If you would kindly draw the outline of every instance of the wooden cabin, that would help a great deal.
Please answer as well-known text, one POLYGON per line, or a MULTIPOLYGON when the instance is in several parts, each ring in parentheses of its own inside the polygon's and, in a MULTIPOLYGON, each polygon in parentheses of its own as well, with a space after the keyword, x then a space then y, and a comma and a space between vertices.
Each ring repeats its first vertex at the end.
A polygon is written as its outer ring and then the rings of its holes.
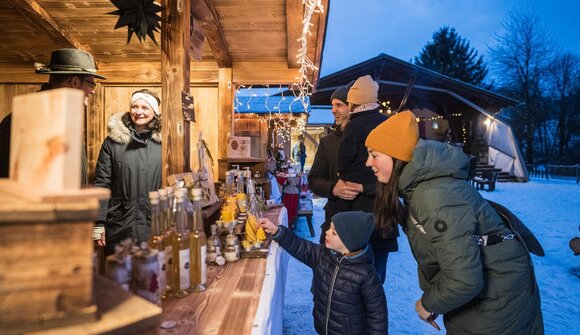
POLYGON ((361 76, 370 75, 379 85, 379 102, 382 106, 382 111, 388 115, 401 110, 411 110, 418 118, 421 138, 444 140, 446 130, 451 130, 451 142, 464 148, 466 153, 479 157, 481 163, 489 164, 491 168, 501 170, 505 180, 529 181, 528 173, 513 131, 509 125, 500 118, 502 109, 517 105, 519 101, 460 81, 385 54, 380 55, 321 78, 316 91, 311 98, 314 112, 329 113, 329 109, 323 107, 330 105, 330 98, 334 90, 361 76))
MULTIPOLYGON (((225 144, 229 133, 233 133, 234 88, 238 85, 294 85, 300 78, 299 50, 302 46, 303 18, 310 17, 310 34, 305 35, 307 49, 303 53, 318 69, 321 63, 329 0, 321 1, 324 11, 311 13, 303 1, 266 0, 231 1, 227 0, 161 0, 163 10, 157 14, 162 17, 161 32, 154 34, 158 46, 149 38, 140 43, 135 35, 127 44, 127 27, 114 29, 119 16, 110 14, 117 9, 110 0, 8 0, 0 3, 0 113, 0 119, 10 113, 13 96, 38 91, 41 84, 48 79, 46 75, 35 74, 33 64, 37 62, 48 64, 52 50, 65 47, 82 49, 91 53, 97 62, 98 73, 108 78, 100 81, 86 111, 85 140, 89 165, 89 176, 93 175, 101 144, 107 134, 107 119, 112 113, 128 110, 130 94, 137 89, 148 88, 160 93, 163 119, 163 156, 165 176, 188 170, 192 144, 200 131, 208 144, 213 157, 224 158, 226 154, 225 144), (194 97, 195 121, 185 122, 182 111, 182 92, 194 97)), ((317 69, 307 69, 303 77, 316 87, 319 73, 317 69)), ((217 177, 217 163, 213 174, 217 177)))

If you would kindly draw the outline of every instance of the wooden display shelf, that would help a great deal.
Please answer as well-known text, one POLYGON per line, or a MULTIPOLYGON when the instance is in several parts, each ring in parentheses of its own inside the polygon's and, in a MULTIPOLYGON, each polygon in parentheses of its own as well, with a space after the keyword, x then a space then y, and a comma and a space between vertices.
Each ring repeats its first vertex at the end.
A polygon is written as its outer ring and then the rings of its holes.
POLYGON ((94 281, 95 287, 95 294, 99 320, 66 327, 55 328, 36 332, 28 333, 30 335, 67 335, 90 334, 104 334, 129 335, 133 334, 148 335, 158 334, 160 325, 162 312, 161 308, 135 295, 129 293, 120 288, 117 284, 104 277, 96 276, 94 281))
MULTIPOLYGON (((223 266, 212 265, 208 267, 208 283, 206 291, 199 293, 193 293, 181 299, 169 298, 163 302, 163 321, 176 321, 176 328, 161 330, 160 334, 228 334, 243 335, 252 333, 254 318, 256 314, 266 271, 266 258, 245 258, 233 263, 227 263, 223 266)), ((271 220, 276 221, 281 209, 277 208, 264 214, 271 220)))

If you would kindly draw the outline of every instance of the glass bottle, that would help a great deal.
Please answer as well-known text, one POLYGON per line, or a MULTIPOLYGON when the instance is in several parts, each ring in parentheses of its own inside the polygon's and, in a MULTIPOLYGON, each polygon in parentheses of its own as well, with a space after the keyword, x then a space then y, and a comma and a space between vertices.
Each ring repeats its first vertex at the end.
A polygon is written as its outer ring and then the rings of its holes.
POLYGON ((207 263, 206 265, 207 247, 206 234, 205 234, 202 216, 202 196, 203 192, 201 188, 194 188, 192 191, 193 198, 192 205, 193 209, 192 216, 192 230, 190 236, 191 261, 190 265, 191 277, 191 290, 195 292, 200 292, 206 290, 207 280, 207 263))
POLYGON ((184 189, 178 189, 175 193, 176 210, 175 215, 176 231, 174 236, 172 250, 173 248, 173 283, 172 287, 174 296, 181 297, 187 295, 191 285, 190 278, 190 273, 189 269, 190 265, 190 244, 189 237, 190 233, 187 228, 187 212, 185 206, 186 193, 184 189))
POLYGON ((220 238, 217 235, 217 225, 213 224, 210 228, 211 230, 211 235, 207 242, 207 256, 206 260, 208 264, 217 264, 217 257, 221 257, 222 245, 220 238))
POLYGON ((166 298, 167 288, 167 277, 166 273, 169 272, 167 266, 165 254, 165 246, 166 242, 161 227, 161 218, 159 192, 153 191, 149 193, 149 202, 151 210, 151 235, 148 244, 148 248, 157 252, 159 271, 157 280, 159 288, 160 297, 164 299, 166 298))
POLYGON ((148 242, 142 242, 141 249, 134 253, 132 259, 132 292, 141 297, 159 306, 161 305, 161 293, 162 287, 160 282, 161 274, 159 262, 158 251, 149 248, 148 242))
POLYGON ((173 265, 173 240, 175 233, 173 217, 173 208, 170 203, 173 198, 173 190, 170 186, 171 193, 167 188, 158 190, 159 195, 160 227, 160 231, 163 236, 164 242, 164 262, 161 267, 164 268, 167 284, 164 291, 162 293, 162 298, 166 298, 170 294, 174 284, 173 277, 174 270, 173 265))
POLYGON ((226 238, 226 245, 224 249, 224 257, 227 262, 234 262, 240 259, 240 243, 238 237, 234 234, 233 230, 233 226, 230 226, 228 234, 226 238))

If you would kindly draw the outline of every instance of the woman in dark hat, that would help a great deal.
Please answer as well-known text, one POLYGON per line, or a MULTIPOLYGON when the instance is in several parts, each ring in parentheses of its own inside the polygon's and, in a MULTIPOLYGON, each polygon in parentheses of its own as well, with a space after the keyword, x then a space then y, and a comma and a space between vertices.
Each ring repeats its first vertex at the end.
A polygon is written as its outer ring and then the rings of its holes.
POLYGON ((131 97, 130 111, 113 114, 108 121, 109 134, 102 145, 96 168, 95 185, 111 189, 111 197, 108 203, 106 215, 97 221, 97 226, 104 226, 105 232, 106 254, 112 254, 116 243, 130 237, 138 243, 148 240, 150 235, 150 210, 148 204, 148 192, 158 190, 161 186, 162 171, 161 164, 161 126, 160 101, 156 94, 145 89, 134 92, 131 97))

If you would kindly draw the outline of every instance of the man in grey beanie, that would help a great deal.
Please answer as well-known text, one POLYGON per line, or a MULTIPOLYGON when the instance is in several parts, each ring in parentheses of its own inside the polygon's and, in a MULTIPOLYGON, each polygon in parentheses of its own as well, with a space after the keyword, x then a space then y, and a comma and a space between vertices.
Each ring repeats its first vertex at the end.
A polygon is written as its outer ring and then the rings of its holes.
MULTIPOLYGON (((338 201, 352 201, 362 192, 367 198, 365 212, 372 212, 374 200, 376 184, 363 185, 339 179, 337 171, 338 159, 338 151, 342 137, 342 128, 345 124, 350 112, 347 100, 348 93, 355 82, 354 80, 347 85, 340 87, 334 91, 331 97, 332 111, 335 118, 335 130, 320 139, 319 146, 312 166, 308 176, 309 188, 315 195, 328 198, 325 208, 325 220, 321 227, 320 243, 323 244, 325 239, 325 232, 329 229, 332 217, 339 212, 338 201)), ((390 234, 385 238, 376 230, 372 235, 371 240, 374 262, 382 282, 385 282, 388 256, 388 252, 394 252, 398 250, 398 231, 390 234)))

